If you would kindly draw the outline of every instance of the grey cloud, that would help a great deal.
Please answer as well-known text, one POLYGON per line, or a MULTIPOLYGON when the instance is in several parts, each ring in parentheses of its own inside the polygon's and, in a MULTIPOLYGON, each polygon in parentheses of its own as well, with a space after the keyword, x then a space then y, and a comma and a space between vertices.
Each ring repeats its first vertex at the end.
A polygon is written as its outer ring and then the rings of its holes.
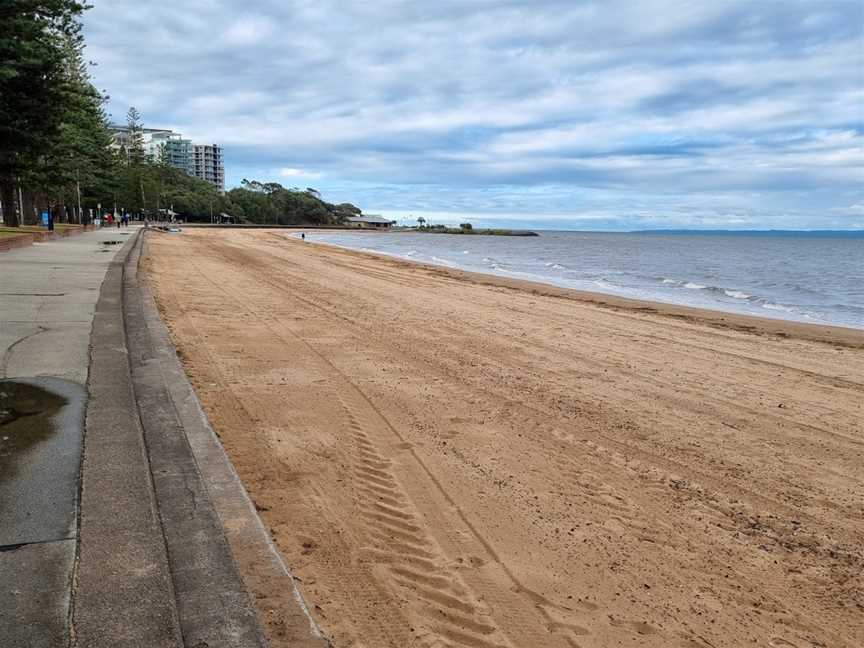
MULTIPOLYGON (((751 220, 775 218, 777 195, 790 204, 782 211, 819 226, 844 206, 859 204, 860 186, 864 90, 864 10, 859 2, 758 3, 501 1, 463 2, 229 2, 97 1, 85 24, 98 85, 112 93, 111 112, 120 119, 129 105, 137 105, 148 123, 174 127, 196 138, 225 144, 229 184, 249 176, 280 181, 280 168, 308 170, 319 187, 347 200, 350 188, 375 208, 411 208, 495 212, 577 209, 582 189, 613 192, 602 203, 604 218, 644 218, 672 192, 695 213, 706 201, 724 204, 711 218, 742 212, 751 220), (536 188, 554 186, 560 201, 550 201, 536 188), (510 187, 506 193, 483 188, 510 187), (645 210, 628 207, 641 200, 645 210)), ((847 226, 864 226, 846 214, 847 226)))

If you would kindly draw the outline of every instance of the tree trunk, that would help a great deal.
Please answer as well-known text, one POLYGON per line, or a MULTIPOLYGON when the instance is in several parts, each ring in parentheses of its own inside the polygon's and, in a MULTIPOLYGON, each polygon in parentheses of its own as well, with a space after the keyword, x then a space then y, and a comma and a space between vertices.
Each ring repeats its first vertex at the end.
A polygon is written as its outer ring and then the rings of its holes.
POLYGON ((32 218, 34 213, 36 201, 36 197, 33 192, 28 191, 23 194, 23 202, 24 208, 22 211, 22 222, 26 222, 27 218, 32 218))
POLYGON ((19 223, 16 213, 16 206, 17 202, 16 198, 15 183, 11 178, 0 178, 0 202, 2 202, 3 208, 4 225, 8 227, 17 227, 19 223))

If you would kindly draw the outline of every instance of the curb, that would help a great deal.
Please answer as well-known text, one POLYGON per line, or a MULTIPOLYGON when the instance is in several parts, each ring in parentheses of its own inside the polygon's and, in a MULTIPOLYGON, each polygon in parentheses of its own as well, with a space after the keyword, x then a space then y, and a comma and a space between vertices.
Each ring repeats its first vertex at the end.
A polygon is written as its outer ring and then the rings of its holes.
POLYGON ((142 229, 123 246, 108 268, 97 305, 91 333, 90 371, 79 501, 78 540, 70 617, 71 646, 85 648, 215 648, 266 648, 263 611, 256 611, 241 573, 249 575, 253 586, 261 575, 289 596, 274 610, 299 628, 290 646, 320 648, 329 646, 312 620, 296 587, 207 419, 184 372, 149 291, 138 283, 137 270, 145 236, 142 229))
POLYGON ((143 299, 137 283, 137 268, 143 237, 139 237, 127 258, 125 264, 123 302, 132 379, 150 467, 174 588, 181 632, 186 646, 218 646, 228 648, 262 647, 266 645, 251 602, 238 572, 220 520, 213 505, 170 394, 145 319, 143 299))
POLYGON ((283 626, 286 635, 279 638, 292 646, 310 648, 326 648, 331 645, 314 622, 294 579, 273 542, 217 435, 212 428, 177 355, 166 325, 162 320, 155 302, 145 282, 139 280, 138 285, 142 298, 143 314, 170 398, 224 530, 240 573, 246 576, 246 586, 256 600, 259 624, 265 627, 268 615, 291 621, 283 626), (274 587, 284 596, 275 599, 272 595, 274 587), (269 587, 258 590, 262 583, 269 587))
POLYGON ((30 246, 34 241, 34 235, 27 233, 23 233, 7 237, 0 237, 0 252, 7 251, 13 249, 30 246))
POLYGON ((72 645, 90 648, 122 646, 133 648, 178 648, 183 645, 174 600, 174 592, 145 448, 132 387, 122 309, 124 264, 139 235, 128 241, 110 264, 103 282, 92 325, 87 407, 80 488, 78 551, 72 596, 71 631, 72 645))

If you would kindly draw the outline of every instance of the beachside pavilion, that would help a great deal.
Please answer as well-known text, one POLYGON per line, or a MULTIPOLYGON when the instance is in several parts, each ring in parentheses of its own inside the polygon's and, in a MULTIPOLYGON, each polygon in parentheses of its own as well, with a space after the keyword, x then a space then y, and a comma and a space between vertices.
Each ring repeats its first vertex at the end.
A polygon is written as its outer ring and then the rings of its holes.
POLYGON ((370 229, 388 229, 397 222, 377 215, 358 215, 356 216, 351 216, 346 219, 346 224, 352 227, 370 229))

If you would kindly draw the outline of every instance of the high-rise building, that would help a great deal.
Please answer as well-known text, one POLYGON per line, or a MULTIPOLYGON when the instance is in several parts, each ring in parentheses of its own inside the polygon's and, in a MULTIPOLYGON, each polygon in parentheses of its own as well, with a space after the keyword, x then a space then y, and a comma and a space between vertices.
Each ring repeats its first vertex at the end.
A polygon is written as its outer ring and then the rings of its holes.
POLYGON ((145 152, 152 158, 157 160, 162 159, 168 164, 185 172, 189 175, 194 175, 193 145, 191 140, 183 139, 181 135, 170 131, 159 131, 152 134, 149 140, 145 145, 145 152))
POLYGON ((222 148, 218 145, 214 144, 193 144, 194 175, 209 182, 215 186, 220 193, 224 193, 224 164, 222 148))
MULTIPOLYGON (((167 163, 191 176, 210 182, 220 193, 224 193, 224 163, 222 147, 215 144, 194 145, 191 140, 185 139, 179 134, 167 129, 156 129, 142 128, 142 142, 145 155, 154 160, 164 159, 167 163)), ((129 128, 124 125, 112 125, 111 130, 114 138, 113 147, 118 150, 128 151, 130 140, 129 128)))

